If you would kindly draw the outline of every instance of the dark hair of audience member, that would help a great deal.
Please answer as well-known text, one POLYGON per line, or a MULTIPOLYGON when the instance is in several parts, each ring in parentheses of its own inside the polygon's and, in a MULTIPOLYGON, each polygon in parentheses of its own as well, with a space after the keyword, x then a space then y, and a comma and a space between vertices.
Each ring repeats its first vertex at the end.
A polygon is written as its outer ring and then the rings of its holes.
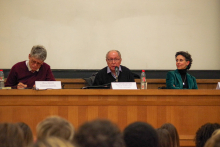
POLYGON ((48 137, 46 138, 41 140, 37 140, 37 142, 30 146, 28 147, 73 147, 75 146, 68 141, 64 139, 55 137, 48 137))
POLYGON ((85 147, 123 147, 124 145, 121 132, 120 131, 117 125, 108 120, 96 119, 97 120, 90 121, 85 123, 80 126, 75 135, 74 138, 73 142, 74 142, 76 146, 85 147))
POLYGON ((68 140, 72 140, 74 133, 74 129, 71 123, 67 120, 58 116, 50 116, 52 117, 48 117, 42 121, 37 125, 37 139, 43 139, 47 137, 53 137, 51 136, 62 138, 68 140))
POLYGON ((0 123, 0 147, 25 147, 24 144, 24 142, 23 133, 21 129, 17 124, 7 123, 0 123))
POLYGON ((33 143, 33 136, 32 132, 30 128, 27 124, 23 122, 20 122, 16 124, 22 129, 23 133, 25 146, 27 146, 33 143))
POLYGON ((173 145, 171 146, 176 147, 180 147, 179 138, 178 132, 176 128, 173 124, 169 123, 166 123, 161 126, 162 129, 166 129, 169 133, 170 134, 173 145))
POLYGON ((160 128, 159 128, 156 130, 158 135, 159 141, 159 147, 173 147, 173 145, 171 137, 168 131, 168 130, 160 128))
POLYGON ((215 130, 220 128, 220 124, 216 123, 207 123, 203 125, 197 130, 195 138, 196 147, 204 147, 204 146, 206 142, 212 135, 212 134, 215 130))
POLYGON ((219 133, 214 135, 209 139, 208 140, 207 142, 206 142, 204 147, 220 147, 220 134, 219 133))
POLYGON ((123 136, 125 142, 125 146, 128 147, 158 147, 158 136, 156 131, 150 124, 143 122, 135 122, 129 125, 124 129, 123 136))

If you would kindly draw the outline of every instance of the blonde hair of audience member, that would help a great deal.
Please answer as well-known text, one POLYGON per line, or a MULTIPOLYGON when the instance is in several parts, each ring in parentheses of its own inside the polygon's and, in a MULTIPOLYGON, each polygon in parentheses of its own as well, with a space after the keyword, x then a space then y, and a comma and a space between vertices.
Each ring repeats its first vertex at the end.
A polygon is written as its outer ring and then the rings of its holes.
POLYGON ((23 133, 21 129, 17 124, 7 123, 1 123, 0 126, 0 147, 25 147, 24 142, 23 133))
POLYGON ((216 130, 212 133, 212 136, 220 134, 220 129, 218 129, 216 130))
POLYGON ((32 132, 30 128, 27 124, 23 122, 20 122, 16 124, 21 128, 22 132, 23 130, 24 142, 26 146, 27 146, 33 143, 33 136, 32 132))
POLYGON ((156 131, 158 135, 159 143, 159 147, 173 147, 173 145, 171 137, 169 132, 168 131, 168 130, 160 128, 159 127, 156 131))
POLYGON ((66 140, 72 140, 74 133, 74 128, 71 123, 67 120, 58 116, 52 116, 50 117, 49 117, 40 122, 37 126, 37 139, 43 139, 47 137, 53 137, 51 136, 62 138, 66 140))
POLYGON ((206 142, 204 147, 220 147, 220 134, 218 133, 216 134, 214 134, 211 138, 206 141, 208 142, 206 142))
POLYGON ((168 130, 168 131, 170 134, 173 145, 173 147, 180 147, 179 140, 179 136, 177 130, 173 124, 169 123, 166 123, 162 125, 161 128, 164 129, 168 130))
POLYGON ((36 143, 29 147, 73 147, 75 146, 68 141, 61 138, 53 137, 49 137, 47 138, 42 140, 38 140, 36 143))

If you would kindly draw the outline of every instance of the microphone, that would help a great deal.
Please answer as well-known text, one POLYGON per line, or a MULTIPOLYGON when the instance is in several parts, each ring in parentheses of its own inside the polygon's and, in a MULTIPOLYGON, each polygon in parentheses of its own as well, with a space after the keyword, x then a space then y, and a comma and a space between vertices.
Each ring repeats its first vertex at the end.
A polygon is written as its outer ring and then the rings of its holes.
POLYGON ((119 69, 120 68, 116 66, 115 68, 116 78, 116 82, 118 82, 119 69))

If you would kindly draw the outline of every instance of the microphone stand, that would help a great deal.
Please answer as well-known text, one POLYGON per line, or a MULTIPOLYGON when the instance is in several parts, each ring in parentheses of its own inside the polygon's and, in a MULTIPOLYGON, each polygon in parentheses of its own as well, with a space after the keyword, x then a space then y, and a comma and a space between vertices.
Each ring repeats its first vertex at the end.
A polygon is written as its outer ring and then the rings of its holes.
POLYGON ((116 78, 116 82, 118 82, 119 69, 116 65, 115 70, 116 78))
POLYGON ((118 82, 118 76, 116 76, 116 82, 118 82))

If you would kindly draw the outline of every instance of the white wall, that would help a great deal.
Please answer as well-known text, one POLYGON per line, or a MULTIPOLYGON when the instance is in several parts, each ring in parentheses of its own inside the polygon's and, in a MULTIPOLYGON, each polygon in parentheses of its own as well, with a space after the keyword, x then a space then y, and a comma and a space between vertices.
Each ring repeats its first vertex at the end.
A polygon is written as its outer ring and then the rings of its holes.
POLYGON ((119 50, 122 55, 122 64, 132 69, 154 69, 158 70, 169 69, 176 69, 174 56, 176 52, 181 50, 190 52, 194 61, 191 69, 198 70, 220 70, 220 0, 0 0, 0 68, 9 68, 16 63, 27 59, 32 46, 38 44, 44 45, 48 51, 48 55, 46 62, 51 65, 51 69, 99 69, 106 66, 105 55, 108 50, 115 49, 119 50))

